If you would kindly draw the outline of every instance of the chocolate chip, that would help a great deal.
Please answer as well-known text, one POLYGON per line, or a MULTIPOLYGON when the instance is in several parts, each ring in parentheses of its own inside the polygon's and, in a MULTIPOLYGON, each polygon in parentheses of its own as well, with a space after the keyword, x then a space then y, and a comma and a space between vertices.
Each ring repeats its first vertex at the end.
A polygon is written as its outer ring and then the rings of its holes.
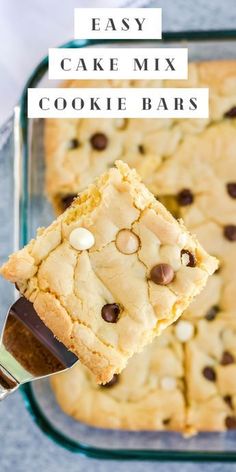
POLYGON ((232 409, 233 409, 232 397, 229 395, 227 395, 223 397, 223 399, 228 406, 232 409))
POLYGON ((153 267, 150 273, 150 277, 152 281, 156 284, 162 285, 166 285, 170 283, 173 280, 174 276, 174 271, 172 267, 168 264, 163 263, 157 265, 153 267))
POLYGON ((93 148, 98 151, 102 151, 106 149, 108 144, 108 139, 106 135, 102 133, 96 133, 90 138, 90 142, 93 148))
POLYGON ((204 377, 208 380, 212 382, 214 382, 216 379, 216 375, 215 371, 212 367, 206 366, 203 370, 202 372, 204 377))
POLYGON ((73 201, 76 196, 75 194, 71 194, 64 196, 61 200, 62 206, 65 211, 70 205, 71 205, 73 201))
POLYGON ((228 365, 234 363, 234 356, 228 351, 224 351, 222 357, 221 361, 221 365, 228 365))
POLYGON ((180 206, 186 206, 192 204, 194 200, 194 197, 190 189, 184 189, 178 193, 177 196, 177 200, 180 206))
POLYGON ((107 322, 112 323, 116 323, 118 319, 118 317, 120 313, 120 308, 118 304, 114 303, 112 304, 107 304, 102 307, 101 314, 103 319, 107 322))
POLYGON ((163 420, 163 425, 167 426, 167 424, 168 426, 171 420, 170 418, 167 418, 163 420))
POLYGON ((145 150, 143 145, 142 144, 138 146, 138 151, 139 149, 140 154, 145 154, 145 150))
POLYGON ((228 225, 224 227, 224 234, 225 238, 232 242, 236 241, 236 225, 228 225))
POLYGON ((231 109, 226 112, 225 111, 224 117, 229 118, 236 118, 236 106, 233 106, 231 109))
POLYGON ((78 140, 79 139, 74 138, 70 140, 68 144, 68 149, 71 150, 78 148, 80 144, 78 140))
POLYGON ((226 184, 227 191, 230 197, 234 199, 236 198, 236 182, 231 182, 226 184))
POLYGON ((210 321, 214 320, 220 310, 220 309, 217 305, 213 305, 207 312, 205 316, 205 318, 209 321, 210 321))
POLYGON ((236 429, 236 417, 234 416, 227 416, 225 420, 225 425, 228 430, 235 429, 236 429))
POLYGON ((184 249, 181 250, 181 259, 182 257, 182 256, 187 255, 189 259, 189 261, 186 265, 186 266, 191 267, 195 267, 196 265, 196 259, 194 255, 189 251, 184 249))
POLYGON ((118 383, 119 379, 119 375, 118 374, 114 374, 111 380, 110 381, 103 385, 100 386, 104 388, 109 388, 114 386, 114 385, 118 383))

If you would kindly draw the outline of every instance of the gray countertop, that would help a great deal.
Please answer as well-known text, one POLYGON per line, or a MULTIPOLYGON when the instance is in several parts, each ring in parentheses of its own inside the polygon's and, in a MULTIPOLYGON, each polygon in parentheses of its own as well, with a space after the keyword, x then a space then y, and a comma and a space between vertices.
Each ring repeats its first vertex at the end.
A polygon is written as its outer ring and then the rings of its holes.
MULTIPOLYGON (((67 470, 71 472, 94 472, 105 472, 111 469, 116 471, 127 470, 137 472, 147 470, 151 472, 155 470, 162 471, 176 471, 180 469, 184 472, 194 472, 199 470, 229 472, 236 471, 236 464, 204 463, 200 464, 194 463, 166 463, 101 461, 85 458, 66 451, 51 442, 37 427, 33 422, 25 408, 20 394, 16 393, 0 404, 0 472, 18 472, 30 470, 31 472, 43 470, 50 472, 61 472, 67 470)), ((164 30, 232 28, 236 27, 236 0, 175 0, 161 0, 156 2, 152 2, 150 6, 161 6, 163 10, 163 20, 164 30)), ((7 257, 12 245, 12 220, 11 216, 12 198, 12 187, 13 183, 9 174, 12 149, 8 141, 0 153, 0 186, 1 190, 0 209, 0 263, 7 257)), ((11 298, 11 292, 8 284, 1 280, 0 285, 0 295, 1 321, 11 298)), ((72 4, 79 6, 79 2, 68 1, 70 2, 58 2, 57 14, 62 20, 63 16, 63 9, 71 8, 71 19, 72 15, 72 4)), ((34 3, 24 0, 21 4, 34 13, 34 3)), ((46 0, 41 0, 42 7, 51 3, 46 0)), ((14 36, 14 24, 10 33, 14 36)), ((4 22, 4 15, 1 14, 1 21, 4 22)), ((106 6, 105 0, 101 6, 106 6)), ((106 3, 112 6, 112 1, 106 3)), ((0 87, 3 91, 4 84, 0 87)), ((86 6, 90 6, 89 0, 86 6)), ((43 15, 40 20, 43 22, 43 15)))

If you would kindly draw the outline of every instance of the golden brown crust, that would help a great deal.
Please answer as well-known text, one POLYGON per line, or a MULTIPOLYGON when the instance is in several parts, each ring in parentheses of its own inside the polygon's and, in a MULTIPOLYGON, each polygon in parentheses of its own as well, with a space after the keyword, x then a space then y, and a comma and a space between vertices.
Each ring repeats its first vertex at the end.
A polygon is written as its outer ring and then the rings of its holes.
POLYGON ((73 369, 57 376, 53 376, 51 381, 57 400, 64 411, 78 420, 90 425, 104 428, 134 430, 167 430, 182 431, 186 421, 186 408, 183 393, 183 346, 174 338, 172 329, 168 328, 164 334, 158 338, 141 353, 134 356, 129 362, 126 368, 117 379, 113 386, 99 387, 95 382, 89 371, 83 366, 76 364, 73 369))

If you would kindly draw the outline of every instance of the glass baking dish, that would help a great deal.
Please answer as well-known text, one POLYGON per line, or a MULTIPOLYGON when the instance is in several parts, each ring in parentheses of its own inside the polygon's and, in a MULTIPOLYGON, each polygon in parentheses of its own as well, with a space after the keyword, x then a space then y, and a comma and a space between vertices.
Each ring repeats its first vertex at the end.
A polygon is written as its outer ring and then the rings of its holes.
MULTIPOLYGON (((59 408, 50 389, 48 380, 40 381, 31 384, 27 384, 21 388, 25 403, 33 419, 48 436, 66 449, 92 457, 111 459, 167 460, 194 461, 198 460, 211 461, 236 461, 236 432, 220 433, 205 433, 189 439, 183 438, 180 434, 164 432, 126 432, 105 430, 88 427, 65 415, 59 408)), ((35 70, 25 86, 19 106, 15 111, 14 137, 15 149, 14 171, 15 179, 15 247, 21 247, 34 235, 37 227, 47 225, 53 218, 53 213, 44 193, 44 162, 43 139, 43 120, 27 120, 27 87, 55 86, 55 81, 48 82, 47 71, 48 59, 46 56, 35 70)), ((171 46, 187 46, 189 50, 189 61, 232 58, 236 60, 236 31, 191 32, 165 33, 162 41, 142 42, 132 41, 128 42, 116 41, 108 43, 104 41, 72 41, 62 46, 75 48, 88 47, 94 47, 104 44, 110 47, 118 43, 121 48, 126 45, 160 47, 167 44, 171 46)))

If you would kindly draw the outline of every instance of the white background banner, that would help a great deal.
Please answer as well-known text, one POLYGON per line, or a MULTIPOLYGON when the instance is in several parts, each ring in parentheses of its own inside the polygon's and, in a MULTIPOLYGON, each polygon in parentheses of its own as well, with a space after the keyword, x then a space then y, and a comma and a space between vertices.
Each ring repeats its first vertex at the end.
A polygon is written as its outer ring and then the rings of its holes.
POLYGON ((75 39, 161 39, 162 35, 162 12, 160 8, 87 8, 76 8, 74 15, 74 35, 75 39))
POLYGON ((188 75, 188 48, 87 48, 75 49, 61 48, 51 48, 49 51, 49 79, 148 79, 187 79, 188 75))
POLYGON ((204 88, 123 88, 85 88, 79 89, 61 88, 57 89, 51 88, 41 88, 37 89, 28 89, 28 114, 29 118, 46 118, 50 117, 59 118, 136 118, 208 118, 208 89, 204 88))

